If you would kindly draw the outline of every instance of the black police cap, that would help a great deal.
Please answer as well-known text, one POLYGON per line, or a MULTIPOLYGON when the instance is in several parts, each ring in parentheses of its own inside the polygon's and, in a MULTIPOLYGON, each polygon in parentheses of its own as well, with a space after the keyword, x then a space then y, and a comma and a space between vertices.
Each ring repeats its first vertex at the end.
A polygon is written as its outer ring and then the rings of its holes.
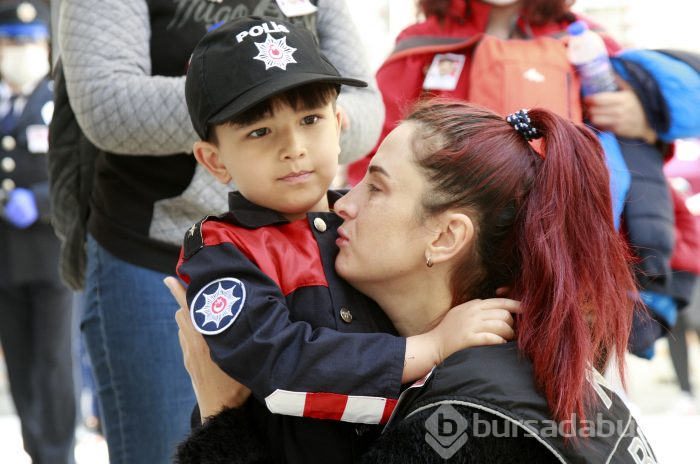
POLYGON ((273 18, 251 16, 236 19, 217 28, 205 35, 194 49, 186 79, 186 97, 189 113, 194 127, 201 139, 207 139, 207 126, 224 122, 265 100, 293 88, 310 83, 331 83, 362 87, 368 86, 366 82, 341 76, 339 72, 321 52, 313 34, 307 29, 273 18))

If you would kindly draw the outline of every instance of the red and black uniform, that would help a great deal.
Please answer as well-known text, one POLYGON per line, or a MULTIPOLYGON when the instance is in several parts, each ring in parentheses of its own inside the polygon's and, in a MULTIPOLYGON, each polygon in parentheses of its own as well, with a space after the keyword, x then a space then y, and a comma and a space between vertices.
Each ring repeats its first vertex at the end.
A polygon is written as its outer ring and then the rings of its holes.
MULTIPOLYGON (((253 422, 267 440, 269 451, 290 462, 328 462, 347 455, 349 462, 366 448, 368 427, 349 423, 376 424, 386 422, 399 395, 406 340, 393 334, 393 327, 376 303, 354 289, 335 273, 337 228, 342 220, 332 212, 310 212, 305 219, 290 222, 277 212, 252 204, 236 191, 229 196, 230 213, 206 218, 187 232, 178 270, 179 275, 189 284, 187 295, 194 324, 205 336, 215 362, 233 378, 250 388, 258 401, 265 403, 271 414, 265 408, 252 406, 253 422)), ((329 191, 329 205, 341 196, 329 191)))

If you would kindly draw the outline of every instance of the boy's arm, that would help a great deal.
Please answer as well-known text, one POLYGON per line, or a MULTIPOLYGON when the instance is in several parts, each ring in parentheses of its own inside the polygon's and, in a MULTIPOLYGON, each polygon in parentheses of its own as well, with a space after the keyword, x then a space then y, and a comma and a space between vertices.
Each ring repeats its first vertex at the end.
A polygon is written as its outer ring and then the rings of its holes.
POLYGON ((180 306, 176 313, 176 321, 178 325, 178 337, 183 356, 184 364, 191 380, 199 408, 198 415, 202 423, 210 417, 215 415, 225 408, 236 408, 242 406, 251 394, 250 390, 226 374, 211 360, 208 346, 202 335, 195 330, 191 321, 186 299, 186 290, 176 278, 168 277, 163 281, 177 302, 180 306))
MULTIPOLYGON (((341 419, 350 421, 377 423, 391 412, 400 389, 405 353, 405 339, 385 333, 344 333, 328 328, 314 328, 306 322, 292 321, 286 299, 278 285, 255 265, 233 244, 228 243, 201 249, 182 263, 178 271, 183 278, 192 278, 186 295, 191 312, 196 318, 202 316, 201 296, 214 294, 219 284, 210 285, 219 279, 235 278, 242 288, 228 293, 235 302, 234 307, 224 307, 223 312, 235 314, 235 320, 223 319, 220 325, 212 321, 202 326, 221 333, 205 336, 213 360, 230 376, 248 387, 259 400, 265 401, 272 412, 300 416, 341 419), (244 289, 245 298, 238 292, 244 289), (350 401, 346 395, 354 395, 350 401)), ((305 308, 323 314, 340 308, 305 308)), ((224 292, 231 289, 232 281, 222 281, 224 292)), ((209 319, 217 317, 210 312, 209 319)))
MULTIPOLYGON (((288 291, 289 301, 297 302, 292 315, 282 288, 288 287, 275 281, 257 266, 262 266, 273 276, 268 255, 256 264, 230 241, 219 239, 228 232, 207 224, 207 240, 195 238, 195 246, 185 249, 178 272, 190 284, 187 297, 191 319, 205 336, 213 360, 230 376, 250 388, 258 399, 264 400, 271 411, 282 414, 371 423, 385 421, 393 409, 401 384, 418 379, 453 352, 471 346, 496 343, 512 336, 509 308, 518 303, 500 299, 468 302, 449 311, 441 323, 427 333, 406 339, 383 333, 346 333, 324 327, 315 328, 309 323, 290 320, 302 314, 316 325, 334 326, 333 321, 345 303, 327 300, 327 289, 313 290, 324 285, 324 274, 313 273, 314 259, 311 255, 304 258, 305 269, 300 272, 298 262, 285 250, 285 273, 303 276, 305 282, 288 291)), ((371 315, 355 307, 356 324, 371 315)), ((244 247, 255 241, 254 236, 239 244, 244 247)), ((193 236, 200 237, 195 225, 193 236)))

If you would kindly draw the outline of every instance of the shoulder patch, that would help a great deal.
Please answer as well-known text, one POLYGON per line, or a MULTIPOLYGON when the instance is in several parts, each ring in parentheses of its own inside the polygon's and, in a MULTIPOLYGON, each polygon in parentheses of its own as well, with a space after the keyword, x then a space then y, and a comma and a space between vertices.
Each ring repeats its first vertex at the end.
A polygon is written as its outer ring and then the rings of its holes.
POLYGON ((202 233, 202 225, 209 217, 207 216, 198 222, 193 224, 186 232, 184 238, 184 258, 188 259, 191 257, 204 246, 204 241, 202 233))
POLYGON ((231 326, 237 318, 244 306, 246 297, 245 285, 239 280, 234 278, 223 278, 212 281, 200 290, 192 301, 190 315, 196 330, 205 335, 215 335, 222 332, 231 326))

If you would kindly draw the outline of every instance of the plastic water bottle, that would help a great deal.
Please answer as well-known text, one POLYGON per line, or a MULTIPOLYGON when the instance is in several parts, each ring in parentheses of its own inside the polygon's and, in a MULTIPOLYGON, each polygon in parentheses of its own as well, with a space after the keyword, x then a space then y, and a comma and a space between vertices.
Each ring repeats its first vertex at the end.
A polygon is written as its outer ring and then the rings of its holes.
POLYGON ((602 38, 596 33, 590 30, 584 21, 575 21, 568 26, 568 31, 570 38, 567 51, 569 60, 575 67, 580 78, 582 87, 582 92, 584 96, 602 92, 614 91, 618 89, 605 44, 602 38))

